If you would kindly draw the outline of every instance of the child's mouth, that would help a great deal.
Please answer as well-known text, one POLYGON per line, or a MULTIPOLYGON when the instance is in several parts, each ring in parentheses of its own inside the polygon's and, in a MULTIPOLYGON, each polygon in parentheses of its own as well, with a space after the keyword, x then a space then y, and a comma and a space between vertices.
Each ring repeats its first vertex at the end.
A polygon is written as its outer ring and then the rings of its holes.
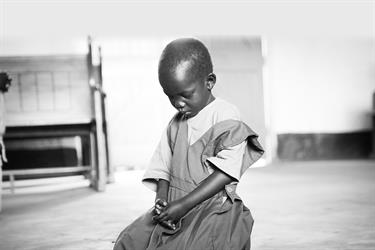
POLYGON ((182 111, 180 112, 183 116, 188 118, 191 114, 191 112, 187 111, 182 111))

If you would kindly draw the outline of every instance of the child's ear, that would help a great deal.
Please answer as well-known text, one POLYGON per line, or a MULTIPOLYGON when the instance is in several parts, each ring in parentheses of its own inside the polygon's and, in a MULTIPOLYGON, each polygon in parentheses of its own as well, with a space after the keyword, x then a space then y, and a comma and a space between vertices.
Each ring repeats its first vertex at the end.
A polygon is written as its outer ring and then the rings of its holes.
POLYGON ((206 84, 208 90, 211 90, 214 86, 216 82, 216 75, 214 73, 210 73, 207 77, 206 84))

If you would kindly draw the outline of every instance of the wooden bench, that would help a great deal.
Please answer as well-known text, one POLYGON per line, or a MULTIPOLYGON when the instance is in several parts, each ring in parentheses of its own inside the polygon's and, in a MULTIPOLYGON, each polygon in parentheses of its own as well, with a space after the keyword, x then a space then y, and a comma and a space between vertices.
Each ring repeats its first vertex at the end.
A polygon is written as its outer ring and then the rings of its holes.
MULTIPOLYGON (((109 162, 109 153, 107 137, 107 128, 105 116, 105 95, 103 91, 102 64, 101 50, 95 46, 94 54, 90 37, 88 43, 88 53, 79 55, 20 56, 0 56, 0 69, 9 72, 13 84, 5 96, 5 106, 7 114, 5 123, 7 127, 4 137, 8 154, 8 164, 0 168, 0 178, 7 175, 11 180, 11 187, 14 192, 14 177, 25 175, 41 177, 46 174, 57 175, 65 173, 90 172, 91 187, 98 191, 104 191, 107 183, 113 181, 113 170, 109 162), (53 149, 53 152, 59 151, 59 148, 65 148, 71 141, 65 141, 64 137, 71 137, 78 138, 71 148, 76 149, 77 157, 76 162, 52 162, 48 165, 44 162, 35 162, 31 164, 20 164, 11 159, 10 150, 44 150, 53 149), (79 144, 83 147, 73 147, 79 144)), ((1 210, 1 189, 0 191, 0 212, 1 210)))

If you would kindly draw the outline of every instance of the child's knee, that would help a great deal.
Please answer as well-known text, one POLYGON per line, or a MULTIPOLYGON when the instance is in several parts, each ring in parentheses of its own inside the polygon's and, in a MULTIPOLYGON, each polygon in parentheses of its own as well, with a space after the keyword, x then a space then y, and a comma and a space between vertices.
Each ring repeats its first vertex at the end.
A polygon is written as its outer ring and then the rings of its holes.
MULTIPOLYGON (((133 249, 142 249, 143 244, 148 244, 147 243, 156 224, 152 219, 152 213, 148 212, 138 218, 129 225, 121 232, 116 241, 114 248, 114 250, 133 249)), ((144 245, 144 249, 148 246, 144 245)))

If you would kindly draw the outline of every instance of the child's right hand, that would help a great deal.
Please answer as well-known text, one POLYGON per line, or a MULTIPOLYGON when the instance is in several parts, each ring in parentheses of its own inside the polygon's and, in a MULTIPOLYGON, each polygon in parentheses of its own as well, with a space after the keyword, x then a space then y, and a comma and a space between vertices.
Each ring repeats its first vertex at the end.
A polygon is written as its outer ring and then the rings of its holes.
MULTIPOLYGON (((155 202, 154 210, 153 211, 156 216, 153 217, 153 220, 155 220, 155 217, 161 214, 161 213, 165 208, 168 204, 166 200, 158 198, 155 202)), ((177 229, 176 228, 175 224, 170 221, 157 221, 158 223, 167 228, 173 230, 177 229)))
POLYGON ((166 200, 159 198, 157 200, 156 198, 154 209, 155 211, 159 211, 157 212, 156 213, 156 214, 160 214, 164 209, 167 205, 168 204, 166 200))

